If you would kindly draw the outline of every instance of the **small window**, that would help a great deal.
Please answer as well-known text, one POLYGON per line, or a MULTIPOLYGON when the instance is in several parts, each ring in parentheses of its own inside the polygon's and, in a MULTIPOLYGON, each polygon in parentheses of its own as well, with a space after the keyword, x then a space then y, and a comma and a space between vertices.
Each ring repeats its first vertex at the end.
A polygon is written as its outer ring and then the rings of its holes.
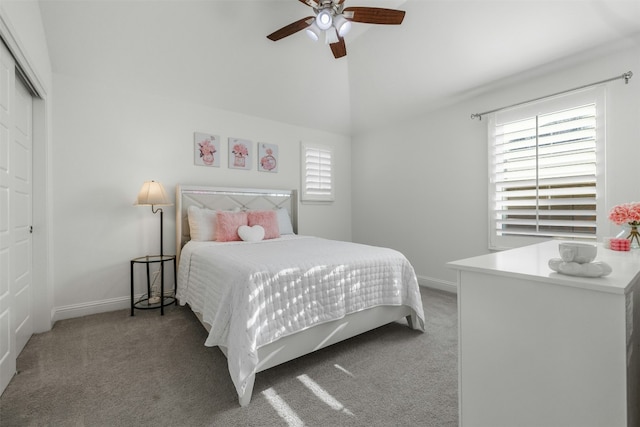
POLYGON ((550 99, 499 112, 491 116, 489 122, 489 157, 490 185, 489 192, 490 248, 499 249, 515 247, 538 242, 542 239, 558 238, 593 241, 597 239, 598 226, 606 216, 602 211, 604 204, 601 196, 604 192, 604 119, 603 104, 604 90, 599 88, 550 99))
POLYGON ((308 143, 301 143, 301 162, 302 168, 301 173, 302 179, 301 188, 301 201, 334 201, 333 164, 333 149, 327 146, 308 143))

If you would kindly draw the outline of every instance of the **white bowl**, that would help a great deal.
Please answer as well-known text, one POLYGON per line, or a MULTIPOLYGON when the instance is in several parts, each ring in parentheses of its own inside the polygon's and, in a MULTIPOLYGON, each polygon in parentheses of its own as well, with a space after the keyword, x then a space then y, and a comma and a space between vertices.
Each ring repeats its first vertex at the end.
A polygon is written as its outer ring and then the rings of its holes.
POLYGON ((597 252, 597 246, 593 244, 583 243, 566 242, 559 244, 559 250, 561 258, 565 262, 574 262, 582 264, 591 262, 596 258, 597 252))

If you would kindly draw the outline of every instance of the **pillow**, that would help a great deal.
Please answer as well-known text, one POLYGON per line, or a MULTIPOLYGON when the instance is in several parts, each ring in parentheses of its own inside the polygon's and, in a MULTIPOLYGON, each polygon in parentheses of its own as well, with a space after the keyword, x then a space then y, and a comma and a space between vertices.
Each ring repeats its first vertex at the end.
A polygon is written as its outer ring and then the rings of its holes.
POLYGON ((265 231, 263 227, 259 225, 249 226, 247 225, 243 225, 238 228, 238 235, 243 241, 250 242, 262 241, 265 235, 265 231))
POLYGON ((239 241, 241 240, 237 232, 239 227, 243 225, 248 225, 247 216, 246 212, 217 211, 216 216, 216 225, 215 234, 216 240, 221 242, 230 241, 239 241))
POLYGON ((190 232, 190 239, 194 241, 211 241, 215 240, 216 218, 216 211, 214 210, 204 208, 200 208, 196 206, 188 206, 188 220, 190 232))
POLYGON ((250 211, 247 213, 249 226, 259 225, 263 227, 265 232, 264 239, 271 239, 275 238, 280 237, 280 233, 277 218, 277 213, 273 210, 266 210, 264 211, 250 211))
POLYGON ((276 210, 277 218, 279 229, 280 235, 294 234, 293 228, 289 214, 287 210, 282 208, 276 210))

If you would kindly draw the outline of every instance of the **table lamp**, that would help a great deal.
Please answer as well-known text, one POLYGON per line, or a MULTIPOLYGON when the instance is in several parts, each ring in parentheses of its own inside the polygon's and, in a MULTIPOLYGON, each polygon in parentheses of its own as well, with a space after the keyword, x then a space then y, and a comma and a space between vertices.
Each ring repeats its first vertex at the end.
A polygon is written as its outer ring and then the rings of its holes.
POLYGON ((174 204, 169 199, 161 183, 154 181, 145 181, 138 195, 135 205, 151 205, 152 211, 155 215, 159 210, 160 214, 160 256, 164 256, 163 247, 163 210, 160 208, 156 208, 156 206, 170 206, 174 204))

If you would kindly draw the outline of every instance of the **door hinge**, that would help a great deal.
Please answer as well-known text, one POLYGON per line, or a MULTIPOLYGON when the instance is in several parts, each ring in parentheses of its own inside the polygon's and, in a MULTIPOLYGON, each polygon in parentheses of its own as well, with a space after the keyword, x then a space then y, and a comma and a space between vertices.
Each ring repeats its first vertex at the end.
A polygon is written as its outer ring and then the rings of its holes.
POLYGON ((30 226, 29 229, 30 234, 33 234, 33 226, 30 226))

